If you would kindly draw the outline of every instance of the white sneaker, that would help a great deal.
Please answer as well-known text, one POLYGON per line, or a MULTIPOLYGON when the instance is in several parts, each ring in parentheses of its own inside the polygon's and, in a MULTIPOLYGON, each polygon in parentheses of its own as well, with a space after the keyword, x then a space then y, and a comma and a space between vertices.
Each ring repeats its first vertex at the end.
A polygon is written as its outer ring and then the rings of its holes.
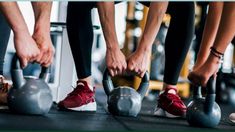
POLYGON ((229 117, 230 121, 233 123, 235 123, 235 113, 231 113, 229 117))

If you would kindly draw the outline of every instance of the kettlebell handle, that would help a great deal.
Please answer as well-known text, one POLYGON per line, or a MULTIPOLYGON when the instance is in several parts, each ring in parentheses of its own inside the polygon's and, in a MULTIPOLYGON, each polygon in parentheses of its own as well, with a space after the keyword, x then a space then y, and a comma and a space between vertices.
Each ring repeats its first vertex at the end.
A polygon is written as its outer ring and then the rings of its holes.
MULTIPOLYGON (((211 77, 210 78, 207 83, 207 86, 203 88, 207 89, 206 90, 206 94, 205 101, 204 110, 206 114, 208 114, 212 111, 215 100, 216 92, 216 80, 213 76, 211 77)), ((202 98, 201 90, 201 86, 195 86, 193 90, 193 99, 196 99, 194 100, 201 98, 202 98)))
POLYGON ((212 76, 211 76, 207 83, 206 94, 207 92, 206 96, 204 110, 205 108, 205 113, 209 114, 210 113, 211 113, 215 102, 216 96, 216 78, 215 78, 212 76))
POLYGON ((149 75, 147 71, 146 71, 144 75, 138 88, 137 91, 141 96, 141 99, 143 99, 149 87, 149 75))
POLYGON ((111 78, 111 75, 110 77, 108 69, 105 69, 103 76, 103 80, 102 81, 105 93, 107 94, 105 95, 110 95, 111 92, 114 88, 111 78))
MULTIPOLYGON (((11 74, 13 83, 16 88, 20 88, 23 84, 24 86, 25 81, 22 68, 21 68, 19 59, 16 53, 15 53, 12 60, 11 67, 11 74)), ((41 70, 41 74, 40 72, 39 78, 45 80, 47 83, 49 79, 50 68, 48 67, 49 68, 45 67, 42 67, 41 70)))
POLYGON ((193 86, 193 99, 197 99, 202 98, 201 87, 202 86, 193 86))
MULTIPOLYGON (((102 80, 103 84, 104 90, 107 96, 108 95, 109 95, 114 88, 113 83, 111 79, 111 77, 107 68, 106 68, 103 75, 103 82, 102 80)), ((137 91, 141 96, 142 100, 145 95, 148 89, 149 85, 149 75, 147 71, 144 75, 138 88, 137 91)))
POLYGON ((48 67, 41 67, 41 72, 39 76, 39 78, 43 80, 48 83, 50 78, 50 66, 48 67))

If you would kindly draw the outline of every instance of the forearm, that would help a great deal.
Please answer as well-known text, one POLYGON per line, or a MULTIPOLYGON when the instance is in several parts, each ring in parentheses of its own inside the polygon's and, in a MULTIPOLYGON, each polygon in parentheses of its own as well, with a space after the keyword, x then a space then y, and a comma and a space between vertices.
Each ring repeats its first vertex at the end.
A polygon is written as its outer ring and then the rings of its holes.
POLYGON ((140 40, 140 42, 137 50, 146 51, 146 50, 149 51, 151 50, 151 47, 155 39, 158 32, 167 8, 168 4, 168 2, 151 2, 149 9, 149 10, 145 27, 144 31, 140 40))
POLYGON ((225 2, 224 5, 223 11, 221 19, 220 24, 218 31, 213 47, 218 51, 222 53, 224 53, 229 43, 231 42, 235 35, 235 2, 225 2))
POLYGON ((223 8, 223 2, 211 2, 209 5, 209 9, 203 33, 202 41, 201 42, 200 49, 198 53, 198 57, 197 58, 201 60, 197 60, 199 64, 200 63, 203 63, 208 57, 210 52, 210 48, 213 44, 215 40, 215 39, 218 29, 220 21, 223 8))
POLYGON ((0 9, 6 18, 10 26, 14 33, 19 33, 17 34, 24 33, 28 33, 29 35, 29 32, 25 21, 16 2, 0 2, 0 9))
POLYGON ((105 39, 106 43, 107 49, 119 49, 119 47, 116 33, 115 24, 115 13, 114 2, 97 2, 97 4, 100 20, 101 24, 105 39))
POLYGON ((50 32, 50 18, 51 12, 52 2, 31 2, 32 4, 33 9, 35 18, 35 23, 34 32, 38 32, 37 31, 42 29, 48 33, 50 32))

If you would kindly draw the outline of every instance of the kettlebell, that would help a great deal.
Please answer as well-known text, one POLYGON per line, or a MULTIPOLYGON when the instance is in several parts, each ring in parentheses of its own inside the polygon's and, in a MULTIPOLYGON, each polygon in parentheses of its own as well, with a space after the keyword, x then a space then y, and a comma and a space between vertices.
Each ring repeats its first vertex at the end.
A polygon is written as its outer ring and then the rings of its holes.
POLYGON ((144 97, 146 93, 149 86, 149 76, 147 71, 141 81, 141 82, 137 91, 133 88, 126 86, 119 86, 114 88, 109 71, 106 69, 103 76, 103 84, 104 90, 106 94, 108 97, 107 103, 109 112, 114 115, 125 116, 131 116, 136 117, 140 111, 141 110, 142 100, 144 97))
POLYGON ((11 74, 12 78, 13 86, 9 91, 7 99, 8 101, 8 106, 11 111, 15 113, 23 114, 36 115, 43 115, 49 112, 50 109, 52 105, 53 100, 52 99, 52 94, 47 82, 49 78, 49 68, 43 67, 41 68, 41 72, 38 79, 38 77, 27 77, 27 78, 23 76, 23 70, 21 69, 19 59, 16 54, 15 54, 12 60, 11 69, 11 74))
POLYGON ((216 80, 212 77, 211 77, 208 82, 206 88, 206 96, 204 97, 202 97, 201 91, 201 87, 197 86, 198 87, 194 87, 193 96, 193 101, 190 102, 187 107, 186 118, 189 124, 193 126, 202 127, 208 127, 212 128, 217 126, 219 124, 221 117, 221 110, 219 106, 215 101, 216 97, 216 80))

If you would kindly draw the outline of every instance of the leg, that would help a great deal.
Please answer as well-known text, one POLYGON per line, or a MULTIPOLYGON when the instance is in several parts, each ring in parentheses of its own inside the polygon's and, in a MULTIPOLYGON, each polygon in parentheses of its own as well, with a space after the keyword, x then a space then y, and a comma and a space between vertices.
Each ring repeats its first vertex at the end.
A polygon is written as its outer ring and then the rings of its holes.
POLYGON ((92 81, 91 80, 91 55, 93 40, 93 28, 91 18, 91 9, 94 7, 95 3, 93 2, 69 2, 68 6, 67 17, 67 28, 69 41, 73 56, 75 63, 77 75, 79 79, 77 82, 77 85, 75 89, 70 93, 68 95, 65 99, 59 102, 58 107, 62 109, 68 109, 78 111, 96 111, 95 92, 92 86, 90 86, 92 81))
POLYGON ((177 90, 176 86, 182 66, 183 64, 191 43, 194 31, 194 3, 192 2, 170 2, 168 7, 168 11, 171 15, 171 20, 170 24, 166 38, 165 45, 165 61, 164 82, 163 89, 164 91, 159 95, 158 106, 155 113, 157 115, 162 115, 161 109, 165 110, 168 114, 164 116, 184 116, 186 112, 186 107, 182 101, 180 99, 177 94, 177 90))
POLYGON ((78 78, 81 80, 87 81, 90 85, 92 81, 91 76, 91 54, 93 39, 93 31, 91 17, 91 10, 93 6, 94 3, 90 2, 69 2, 68 6, 67 19, 67 25, 69 41, 74 59, 78 78))
POLYGON ((7 22, 4 17, 1 13, 0 11, 0 75, 3 75, 3 68, 5 55, 7 47, 10 34, 10 30, 11 30, 7 22))
POLYGON ((193 2, 184 2, 176 3, 178 2, 174 3, 170 3, 169 8, 169 14, 170 12, 172 18, 171 19, 170 26, 166 37, 165 48, 166 60, 165 64, 164 81, 165 84, 174 85, 178 84, 177 83, 180 72, 186 56, 193 38, 194 28, 194 6, 193 2))
POLYGON ((10 87, 10 85, 4 81, 3 72, 4 60, 7 47, 10 34, 10 30, 11 30, 3 15, 2 15, 0 11, 0 104, 6 104, 7 102, 7 94, 8 90, 10 87))

